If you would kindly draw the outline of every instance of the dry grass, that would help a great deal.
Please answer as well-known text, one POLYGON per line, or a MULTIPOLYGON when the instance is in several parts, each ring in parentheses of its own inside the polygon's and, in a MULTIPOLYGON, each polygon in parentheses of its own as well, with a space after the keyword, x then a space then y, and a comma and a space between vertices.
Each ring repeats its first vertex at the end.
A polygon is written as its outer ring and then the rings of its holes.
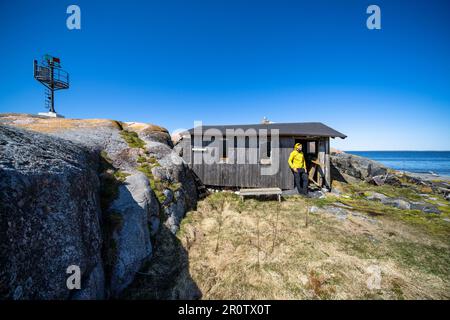
POLYGON ((370 218, 372 222, 363 216, 350 214, 342 222, 322 209, 309 216, 308 227, 304 226, 307 207, 316 204, 316 200, 305 200, 299 197, 290 197, 280 205, 274 201, 246 200, 243 204, 233 193, 216 193, 199 202, 197 210, 189 213, 183 222, 178 236, 189 254, 190 273, 202 292, 204 299, 427 299, 450 299, 450 262, 449 239, 436 236, 392 215, 382 215, 370 218), (368 289, 367 282, 371 275, 371 265, 381 269, 381 285, 379 289, 368 289))

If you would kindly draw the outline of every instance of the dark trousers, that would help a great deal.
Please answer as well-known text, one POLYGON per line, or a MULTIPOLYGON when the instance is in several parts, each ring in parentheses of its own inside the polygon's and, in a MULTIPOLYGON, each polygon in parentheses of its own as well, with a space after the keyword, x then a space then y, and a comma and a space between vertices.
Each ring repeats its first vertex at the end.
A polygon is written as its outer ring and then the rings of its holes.
POLYGON ((299 194, 307 194, 308 180, 308 176, 305 170, 306 169, 296 169, 298 170, 294 170, 294 178, 295 186, 297 189, 299 194))

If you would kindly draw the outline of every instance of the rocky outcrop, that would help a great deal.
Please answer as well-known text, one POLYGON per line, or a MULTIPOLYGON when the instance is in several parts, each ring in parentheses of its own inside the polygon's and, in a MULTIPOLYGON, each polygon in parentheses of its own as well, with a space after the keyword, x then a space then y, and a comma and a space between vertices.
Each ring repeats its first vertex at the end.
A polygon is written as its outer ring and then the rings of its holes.
MULTIPOLYGON (((1 228, 2 272, 0 276, 0 298, 100 299, 106 297, 120 297, 122 293, 135 279, 136 275, 142 267, 155 262, 153 258, 159 249, 155 242, 156 237, 163 243, 159 234, 163 224, 175 234, 186 211, 196 206, 197 200, 196 184, 189 169, 172 149, 172 142, 166 130, 157 126, 139 123, 125 123, 107 120, 50 119, 43 117, 11 114, 0 116, 0 127, 2 131, 0 142, 2 156, 0 162, 1 228), (69 291, 65 284, 67 266, 69 262, 80 266, 83 273, 82 290, 69 291), (25 258, 30 252, 35 255, 42 274, 41 278, 26 270, 31 264, 25 258), (31 248, 22 255, 20 250, 23 246, 31 248), (51 252, 47 257, 43 252, 51 252), (35 133, 30 130, 46 133, 35 133)), ((185 270, 174 263, 175 270, 185 270)))
POLYGON ((331 164, 334 168, 335 174, 335 179, 340 177, 336 177, 336 173, 349 176, 358 179, 363 180, 367 180, 376 176, 383 176, 388 173, 388 169, 381 164, 375 161, 362 157, 341 152, 342 153, 335 153, 331 155, 331 164))
POLYGON ((374 176, 367 179, 368 182, 374 185, 381 186, 387 184, 387 185, 400 186, 402 185, 401 181, 397 175, 390 173, 385 173, 387 174, 374 176))
POLYGON ((112 267, 109 286, 112 297, 117 297, 134 279, 136 272, 140 270, 141 266, 151 257, 152 251, 152 245, 150 239, 150 230, 148 226, 151 222, 151 216, 158 216, 159 211, 156 204, 157 200, 151 189, 148 181, 144 174, 140 173, 136 173, 127 177, 124 184, 120 185, 118 197, 113 201, 107 214, 111 217, 116 220, 116 225, 111 230, 111 262, 112 267))
MULTIPOLYGON (((333 153, 331 157, 332 170, 333 188, 332 192, 339 197, 341 192, 339 188, 341 182, 354 182, 350 180, 362 180, 374 185, 379 186, 388 185, 397 187, 408 188, 412 187, 419 192, 442 194, 448 201, 450 193, 450 181, 439 179, 433 176, 399 171, 388 169, 379 163, 371 160, 342 152, 338 153, 333 153)), ((389 197, 383 194, 375 192, 367 192, 366 199, 381 202, 382 204, 403 210, 417 210, 429 214, 441 214, 441 211, 434 205, 427 202, 420 202, 410 201, 406 199, 389 197)))
POLYGON ((74 297, 90 299, 100 299, 104 297, 104 283, 101 256, 102 241, 100 220, 101 214, 97 192, 99 184, 95 168, 95 156, 88 150, 68 141, 15 128, 0 126, 0 297, 12 299, 69 299, 74 294, 66 287, 67 269, 70 265, 79 265, 86 284, 74 297))
POLYGON ((407 183, 413 184, 432 191, 432 192, 444 195, 444 196, 449 201, 450 191, 450 179, 444 179, 441 177, 437 177, 432 175, 400 172, 399 173, 407 183))
POLYGON ((386 205, 398 208, 398 209, 407 210, 411 209, 411 205, 408 201, 401 199, 397 199, 388 197, 383 194, 375 192, 368 192, 367 199, 370 200, 380 201, 382 203, 386 205))
POLYGON ((331 154, 331 168, 332 180, 344 182, 353 182, 349 180, 362 180, 377 186, 390 185, 400 187, 405 186, 405 184, 411 184, 428 189, 433 192, 441 194, 447 197, 450 193, 450 181, 429 175, 398 171, 390 169, 375 161, 358 156, 346 153, 342 152, 335 152, 331 154))
POLYGON ((399 198, 395 198, 389 197, 381 193, 375 192, 369 191, 371 192, 366 192, 366 200, 378 201, 385 205, 393 207, 404 210, 418 210, 424 212, 424 213, 441 214, 440 210, 435 206, 429 203, 421 202, 410 201, 403 199, 399 198))
POLYGON ((162 209, 166 217, 166 224, 171 231, 175 234, 179 227, 181 221, 187 211, 196 207, 198 197, 197 188, 193 175, 187 165, 177 153, 172 148, 172 144, 165 143, 167 139, 171 140, 168 134, 166 139, 161 139, 161 129, 158 127, 151 126, 146 128, 136 129, 139 136, 146 144, 148 152, 148 156, 155 159, 159 165, 152 168, 151 173, 157 179, 173 185, 177 184, 175 188, 164 188, 162 192, 165 198, 162 204, 162 209))

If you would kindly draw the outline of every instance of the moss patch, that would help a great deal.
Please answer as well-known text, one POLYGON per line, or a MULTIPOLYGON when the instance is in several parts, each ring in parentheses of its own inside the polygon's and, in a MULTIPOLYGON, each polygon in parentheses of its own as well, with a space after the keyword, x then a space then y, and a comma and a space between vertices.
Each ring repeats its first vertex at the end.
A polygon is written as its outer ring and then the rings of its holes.
MULTIPOLYGON (((174 192, 178 190, 181 186, 181 184, 170 181, 165 181, 155 178, 152 172, 152 168, 160 166, 158 160, 153 156, 151 156, 149 151, 145 149, 145 142, 141 139, 139 137, 137 133, 133 131, 129 131, 124 129, 120 133, 122 137, 127 143, 131 148, 138 148, 142 150, 141 155, 138 156, 136 160, 138 164, 137 170, 143 173, 148 179, 151 187, 154 192, 160 203, 162 203, 166 200, 166 196, 163 194, 164 189, 169 189, 174 192)), ((117 176, 118 179, 122 179, 127 176, 125 176, 122 174, 118 173, 117 176)))
POLYGON ((139 163, 143 163, 147 162, 147 158, 142 156, 138 156, 137 161, 139 163))
POLYGON ((141 139, 139 137, 137 133, 132 131, 124 130, 120 131, 120 133, 122 137, 127 143, 129 147, 134 148, 144 148, 145 146, 145 142, 141 139))
POLYGON ((123 183, 124 182, 125 182, 127 176, 131 175, 120 170, 118 170, 114 172, 114 175, 116 179, 123 183))
POLYGON ((157 197, 159 202, 162 203, 166 200, 166 196, 163 194, 164 189, 170 189, 174 192, 181 188, 181 183, 169 181, 158 179, 154 176, 152 172, 152 168, 160 166, 156 158, 151 156, 145 155, 147 156, 140 156, 137 161, 140 165, 136 169, 140 171, 145 174, 149 181, 151 187, 155 193, 156 197, 157 197))

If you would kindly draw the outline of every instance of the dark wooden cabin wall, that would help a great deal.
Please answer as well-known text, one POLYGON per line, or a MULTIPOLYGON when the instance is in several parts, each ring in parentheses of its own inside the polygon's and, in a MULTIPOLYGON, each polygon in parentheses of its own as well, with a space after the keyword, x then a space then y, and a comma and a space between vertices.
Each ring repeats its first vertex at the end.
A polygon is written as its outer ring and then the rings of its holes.
MULTIPOLYGON (((261 174, 261 169, 264 165, 259 163, 260 158, 258 154, 258 164, 239 164, 223 163, 207 164, 203 163, 199 164, 192 164, 194 157, 190 139, 184 139, 180 142, 184 150, 182 157, 190 166, 204 184, 213 186, 230 187, 250 188, 265 187, 278 187, 282 189, 292 189, 294 186, 294 180, 293 175, 288 165, 288 159, 295 143, 295 137, 287 137, 283 136, 279 138, 280 146, 280 150, 279 169, 277 174, 268 176, 261 174)), ((325 168, 323 180, 330 184, 329 155, 329 138, 317 139, 317 153, 325 168)), ((248 159, 248 154, 249 150, 246 150, 246 159, 248 159)))
MULTIPOLYGON (((280 148, 279 169, 277 173, 273 175, 261 175, 261 168, 269 165, 263 165, 259 163, 259 154, 258 157, 258 164, 234 164, 228 163, 206 164, 193 164, 194 154, 197 153, 193 151, 189 139, 183 139, 180 143, 184 151, 182 156, 205 185, 231 187, 279 187, 283 189, 289 189, 293 187, 294 183, 292 173, 287 163, 289 156, 294 144, 294 137, 280 137, 280 148)), ((246 159, 248 160, 250 150, 246 150, 246 159)), ((235 160, 237 155, 235 152, 235 160)))

